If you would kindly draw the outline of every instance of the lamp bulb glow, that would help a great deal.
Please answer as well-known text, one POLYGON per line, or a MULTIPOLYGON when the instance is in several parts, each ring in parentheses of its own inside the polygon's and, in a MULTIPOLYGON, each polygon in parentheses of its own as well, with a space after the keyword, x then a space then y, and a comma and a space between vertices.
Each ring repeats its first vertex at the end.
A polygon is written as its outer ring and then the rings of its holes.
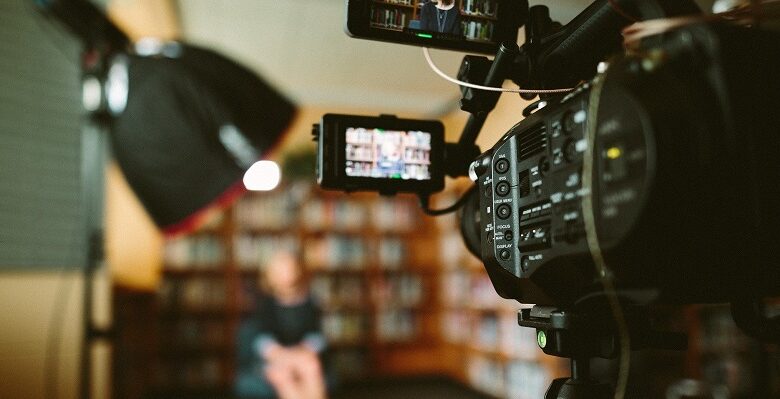
POLYGON ((274 161, 262 160, 253 164, 246 172, 243 178, 243 183, 248 190, 255 191, 270 191, 277 187, 281 179, 281 172, 279 167, 274 161))

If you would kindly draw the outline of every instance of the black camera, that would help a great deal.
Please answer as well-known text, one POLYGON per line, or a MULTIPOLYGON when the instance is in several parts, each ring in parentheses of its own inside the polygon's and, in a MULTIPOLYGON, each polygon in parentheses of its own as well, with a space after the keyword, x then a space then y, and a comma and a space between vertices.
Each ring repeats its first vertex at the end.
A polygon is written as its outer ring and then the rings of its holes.
MULTIPOLYGON (((698 8, 688 1, 614 2, 596 1, 565 27, 554 24, 544 6, 522 7, 527 43, 521 48, 503 42, 493 62, 466 56, 459 78, 495 86, 507 79, 535 88, 581 83, 565 95, 542 92, 540 100, 526 111, 527 117, 507 132, 491 150, 477 156, 472 144, 499 95, 465 88, 463 106, 473 113, 458 144, 444 144, 441 123, 392 118, 325 115, 314 131, 318 141, 318 181, 323 187, 348 191, 416 192, 424 199, 443 188, 444 164, 470 164, 470 174, 477 187, 461 202, 465 243, 483 262, 499 295, 526 303, 567 307, 604 291, 592 258, 595 249, 602 254, 619 293, 640 304, 655 301, 678 303, 722 302, 780 294, 780 270, 771 251, 780 241, 774 227, 780 224, 780 165, 775 154, 780 153, 780 127, 773 114, 780 104, 780 34, 759 29, 709 22, 692 23, 645 38, 634 51, 614 56, 607 71, 594 76, 597 59, 622 52, 621 28, 629 24, 625 12, 654 17, 694 13, 698 8), (425 139, 426 147, 412 151, 412 165, 404 158, 409 150, 382 140, 390 136, 399 144, 411 136, 425 139), (366 139, 366 148, 349 138, 357 132, 366 139), (418 154, 425 157, 424 169, 416 165, 418 154), (386 145, 389 156, 380 153, 386 145)), ((450 167, 446 173, 457 177, 458 171, 450 167)))
POLYGON ((711 303, 780 294, 780 269, 774 248, 780 243, 780 157, 780 126, 774 113, 780 105, 780 34, 718 24, 697 24, 668 33, 653 46, 611 62, 606 71, 568 95, 553 101, 512 128, 497 144, 474 163, 479 199, 479 227, 481 257, 499 295, 528 303, 569 306, 604 291, 592 258, 595 245, 609 268, 619 293, 636 302, 711 303))
MULTIPOLYGON (((422 209, 433 216, 459 209, 465 246, 481 259, 496 291, 503 297, 536 305, 518 312, 518 324, 537 329, 540 346, 546 354, 572 358, 572 378, 554 380, 548 398, 612 398, 610 385, 594 383, 588 373, 587 359, 595 357, 627 359, 630 350, 645 348, 684 349, 687 341, 681 334, 656 332, 650 324, 649 304, 731 303, 735 321, 746 333, 770 343, 780 340, 780 318, 765 315, 764 299, 780 295, 780 259, 774 251, 780 243, 780 124, 775 113, 780 107, 780 33, 736 23, 703 18, 697 6, 689 0, 597 0, 565 26, 553 22, 545 6, 528 7, 527 1, 519 0, 527 42, 521 47, 512 42, 501 42, 494 59, 465 56, 458 78, 464 85, 461 108, 471 114, 457 143, 442 143, 440 156, 432 145, 430 157, 443 163, 442 171, 452 177, 468 175, 475 184, 454 206, 439 210, 428 209, 428 196, 444 187, 436 179, 400 191, 390 179, 345 180, 345 128, 359 126, 347 117, 325 117, 315 131, 319 141, 318 179, 323 187, 347 190, 369 189, 387 193, 410 191, 420 194, 422 209), (509 130, 490 150, 482 153, 473 145, 486 118, 496 104, 499 94, 479 89, 500 87, 506 79, 518 84, 525 99, 540 98, 522 111, 525 118, 509 130), (624 47, 622 32, 635 19, 657 19, 652 25, 632 25, 630 46, 624 47)), ((395 128, 396 120, 379 118, 367 127, 395 128)), ((623 369, 615 392, 625 392, 627 370, 623 369)))

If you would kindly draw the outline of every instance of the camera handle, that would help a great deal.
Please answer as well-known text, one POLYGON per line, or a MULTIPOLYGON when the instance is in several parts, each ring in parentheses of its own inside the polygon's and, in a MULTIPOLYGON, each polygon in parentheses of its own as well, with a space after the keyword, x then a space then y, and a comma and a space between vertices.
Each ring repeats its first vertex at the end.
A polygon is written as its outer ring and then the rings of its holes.
MULTIPOLYGON (((537 343, 545 354, 571 359, 571 377, 555 379, 548 389, 544 399, 605 399, 614 397, 614 390, 609 384, 596 381, 590 376, 590 359, 595 357, 607 359, 615 358, 619 351, 619 341, 618 330, 609 312, 584 312, 576 310, 564 310, 553 307, 536 306, 532 308, 521 309, 518 313, 518 324, 523 327, 535 328, 537 332, 537 343)), ((685 350, 687 346, 687 336, 679 333, 652 331, 647 313, 644 308, 626 307, 625 311, 633 350, 651 348, 674 350, 685 350)))
MULTIPOLYGON (((525 25, 526 41, 522 51, 515 42, 501 42, 493 60, 477 56, 465 56, 461 64, 458 74, 459 80, 491 87, 500 87, 506 79, 531 84, 532 64, 531 59, 541 50, 543 38, 560 28, 560 24, 554 23, 549 16, 549 9, 545 6, 532 6, 523 13, 529 17, 525 25)), ((471 113, 456 144, 448 144, 447 153, 448 165, 450 160, 459 161, 447 170, 447 174, 452 177, 468 176, 468 166, 480 153, 479 148, 474 144, 490 112, 495 108, 501 93, 461 87, 462 97, 460 101, 461 110, 471 113)))

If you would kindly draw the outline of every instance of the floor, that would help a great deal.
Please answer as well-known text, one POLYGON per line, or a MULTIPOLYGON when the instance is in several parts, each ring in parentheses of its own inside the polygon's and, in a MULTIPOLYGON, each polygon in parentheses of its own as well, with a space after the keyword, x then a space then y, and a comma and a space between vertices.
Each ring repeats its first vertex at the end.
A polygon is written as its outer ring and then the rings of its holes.
POLYGON ((450 379, 442 377, 412 377, 408 378, 373 380, 354 383, 343 387, 332 395, 330 399, 353 399, 364 398, 379 399, 414 398, 437 399, 489 399, 490 397, 470 389, 450 379))
MULTIPOLYGON (((328 399, 406 399, 413 398, 436 399, 492 399, 492 397, 481 394, 447 377, 430 376, 432 377, 415 377, 370 379, 363 381, 351 382, 342 386, 330 395, 328 399)), ((149 395, 144 399, 207 399, 234 399, 233 395, 223 392, 168 392, 149 395)))

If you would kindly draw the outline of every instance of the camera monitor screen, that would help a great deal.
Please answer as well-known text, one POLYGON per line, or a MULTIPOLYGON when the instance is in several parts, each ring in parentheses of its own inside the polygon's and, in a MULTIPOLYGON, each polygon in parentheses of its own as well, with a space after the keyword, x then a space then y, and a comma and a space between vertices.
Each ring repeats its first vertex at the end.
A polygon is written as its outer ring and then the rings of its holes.
POLYGON ((431 193, 440 191, 444 185, 444 127, 440 122, 432 120, 403 119, 388 115, 377 117, 351 115, 325 114, 314 130, 318 143, 317 166, 317 179, 322 188, 349 191, 376 191, 389 194, 400 192, 431 193))
POLYGON ((347 32, 354 37, 431 47, 494 54, 501 41, 516 41, 522 9, 516 0, 348 0, 347 32))
POLYGON ((378 128, 349 127, 346 131, 346 153, 345 172, 347 176, 392 179, 415 180, 430 180, 431 133, 422 131, 387 130, 378 128))

